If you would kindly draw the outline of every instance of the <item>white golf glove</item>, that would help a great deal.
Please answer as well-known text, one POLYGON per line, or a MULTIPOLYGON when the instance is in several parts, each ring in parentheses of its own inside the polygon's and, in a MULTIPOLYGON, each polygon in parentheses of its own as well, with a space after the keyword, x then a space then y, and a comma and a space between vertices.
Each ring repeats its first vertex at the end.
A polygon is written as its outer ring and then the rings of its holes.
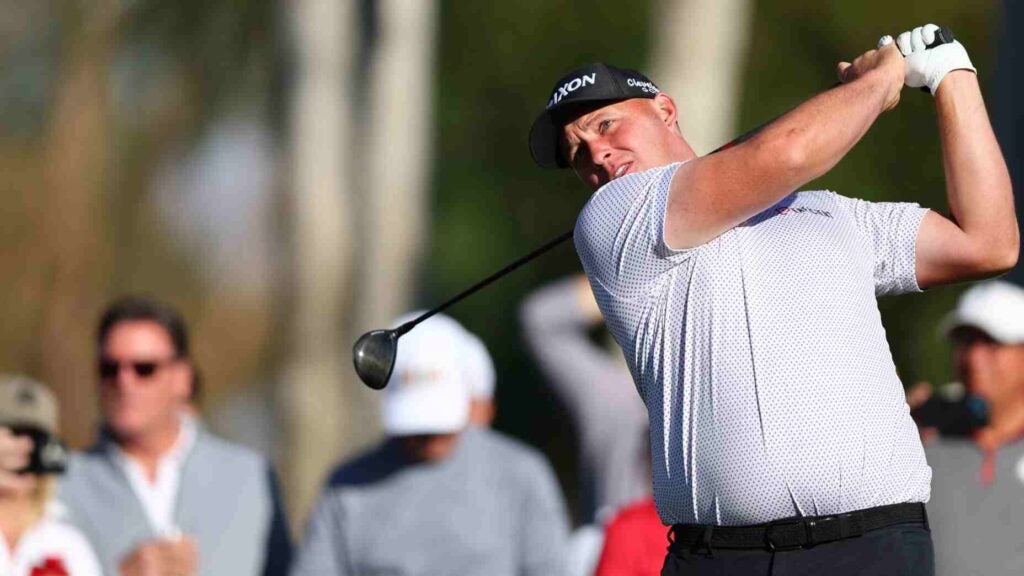
POLYGON ((953 70, 965 69, 976 73, 976 69, 972 64, 964 47, 956 40, 930 48, 926 47, 935 41, 936 32, 940 28, 932 23, 900 34, 896 39, 897 46, 905 58, 905 85, 909 87, 927 87, 933 96, 944 77, 953 70))

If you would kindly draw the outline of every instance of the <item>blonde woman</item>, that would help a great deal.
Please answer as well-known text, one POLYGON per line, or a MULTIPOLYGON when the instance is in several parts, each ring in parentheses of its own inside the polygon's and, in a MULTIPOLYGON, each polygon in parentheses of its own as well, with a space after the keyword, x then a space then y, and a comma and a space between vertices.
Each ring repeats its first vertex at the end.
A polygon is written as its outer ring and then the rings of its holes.
POLYGON ((101 576, 100 567, 92 548, 79 531, 63 520, 59 504, 55 501, 56 476, 62 469, 66 454, 54 436, 57 426, 57 406, 54 396, 44 385, 24 377, 0 374, 0 576, 101 576))

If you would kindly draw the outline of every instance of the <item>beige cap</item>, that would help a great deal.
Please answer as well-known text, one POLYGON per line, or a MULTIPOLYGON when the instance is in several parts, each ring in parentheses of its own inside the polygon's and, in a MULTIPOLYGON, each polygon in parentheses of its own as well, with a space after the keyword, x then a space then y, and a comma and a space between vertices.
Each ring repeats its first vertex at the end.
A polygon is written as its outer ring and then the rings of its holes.
POLYGON ((0 426, 32 426, 54 435, 57 429, 58 415, 57 401, 51 390, 43 384, 22 375, 8 374, 0 374, 0 426))

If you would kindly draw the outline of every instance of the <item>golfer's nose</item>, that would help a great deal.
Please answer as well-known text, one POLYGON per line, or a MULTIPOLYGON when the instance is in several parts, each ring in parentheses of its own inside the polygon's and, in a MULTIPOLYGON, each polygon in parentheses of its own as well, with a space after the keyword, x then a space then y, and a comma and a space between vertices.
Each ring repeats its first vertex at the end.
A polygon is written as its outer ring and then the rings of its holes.
POLYGON ((602 139, 596 139, 588 142, 587 144, 589 155, 594 165, 606 170, 608 163, 611 158, 611 147, 602 139))

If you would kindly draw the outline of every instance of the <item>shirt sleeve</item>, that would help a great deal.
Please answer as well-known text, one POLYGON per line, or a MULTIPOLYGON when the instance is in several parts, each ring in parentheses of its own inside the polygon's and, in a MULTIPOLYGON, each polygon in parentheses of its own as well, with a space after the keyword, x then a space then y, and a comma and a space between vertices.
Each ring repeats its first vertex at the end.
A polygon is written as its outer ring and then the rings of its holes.
POLYGON ((334 493, 329 489, 325 489, 312 511, 306 527, 304 539, 298 550, 289 576, 318 576, 326 574, 337 576, 345 576, 351 574, 345 554, 344 546, 342 509, 339 495, 334 493))
POLYGON ((868 241, 873 254, 875 291, 876 296, 893 295, 911 292, 920 292, 916 277, 916 241, 921 222, 927 210, 914 203, 873 202, 836 195, 840 202, 850 210, 857 226, 868 241))
POLYGON ((686 260, 691 250, 673 250, 664 242, 664 221, 671 182, 680 164, 671 165, 616 179, 596 192, 578 217, 574 238, 579 257, 595 291, 600 306, 605 310, 602 300, 605 292, 616 299, 630 300, 642 297, 658 277, 686 260))

